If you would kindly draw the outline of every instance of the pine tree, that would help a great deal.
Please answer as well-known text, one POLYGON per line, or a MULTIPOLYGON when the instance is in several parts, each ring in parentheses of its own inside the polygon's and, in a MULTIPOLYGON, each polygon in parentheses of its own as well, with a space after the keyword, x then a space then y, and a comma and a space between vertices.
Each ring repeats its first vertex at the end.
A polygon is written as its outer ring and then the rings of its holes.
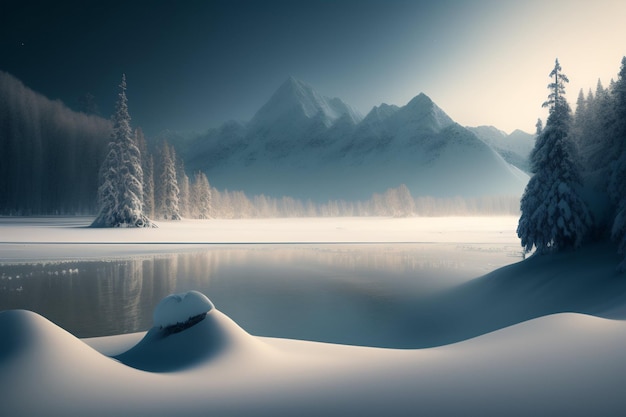
MULTIPOLYGON (((550 116, 556 110, 564 110, 565 106, 569 107, 564 96, 565 94, 565 83, 569 82, 568 77, 562 73, 562 69, 557 59, 555 60, 555 66, 549 75, 550 78, 554 77, 554 81, 547 85, 550 92, 548 96, 548 100, 542 104, 542 107, 548 107, 550 110, 550 116)), ((562 118, 557 119, 562 121, 562 118)), ((571 113, 570 109, 569 113, 571 113)))
POLYGON ((616 215, 613 223, 611 236, 619 245, 619 253, 624 255, 624 259, 619 268, 622 272, 626 270, 626 57, 623 57, 620 70, 617 81, 614 86, 613 91, 615 102, 614 110, 615 112, 615 124, 612 130, 612 135, 615 137, 611 143, 613 147, 608 149, 616 156, 610 165, 610 172, 608 184, 608 191, 609 197, 615 206, 616 215))
POLYGON ((190 183, 189 178, 184 172, 181 176, 176 177, 180 178, 179 183, 179 211, 182 217, 192 217, 191 213, 190 194, 190 183))
POLYGON ((626 56, 622 60, 622 66, 619 74, 618 79, 613 88, 614 104, 614 123, 610 132, 611 139, 608 144, 606 151, 614 158, 610 164, 608 187, 608 194, 614 204, 619 205, 621 200, 626 199, 626 56))
POLYGON ((213 217, 212 212, 213 214, 213 192, 208 179, 204 173, 202 173, 202 183, 201 201, 200 218, 209 219, 213 217))
POLYGON ((149 217, 153 217, 155 213, 155 195, 154 172, 154 159, 152 155, 148 155, 147 160, 145 165, 144 176, 144 211, 149 217))
POLYGON ((147 142, 141 128, 137 128, 135 131, 135 142, 140 151, 141 159, 141 165, 143 173, 143 191, 142 200, 144 211, 149 217, 154 216, 154 181, 153 176, 154 164, 153 159, 149 152, 147 142))
POLYGON ((538 136, 540 135, 543 129, 543 123, 541 119, 542 118, 538 118, 536 124, 535 123, 536 130, 535 135, 538 136))
POLYGON ((190 200, 190 183, 189 178, 186 174, 183 160, 178 157, 175 161, 176 176, 179 189, 179 214, 183 217, 191 217, 190 200))
POLYGON ((564 84, 570 80, 562 72, 557 58, 550 76, 554 81, 548 85, 550 92, 548 99, 543 105, 549 107, 550 112, 544 129, 538 137, 530 157, 532 170, 534 174, 527 186, 521 201, 521 215, 518 226, 517 232, 522 241, 522 245, 527 252, 536 247, 538 253, 542 253, 580 246, 591 225, 591 216, 584 202, 578 194, 582 184, 575 148, 569 136, 571 120, 571 110, 564 96, 565 92, 564 84))
POLYGON ((612 131, 615 124, 615 103, 610 90, 603 87, 600 80, 598 82, 594 102, 592 130, 594 132, 590 132, 588 140, 590 149, 589 156, 590 170, 595 171, 599 170, 604 177, 608 174, 607 170, 615 154, 614 143, 614 135, 612 131))
POLYGON ((179 191, 174 160, 175 156, 174 149, 169 147, 166 141, 164 142, 161 153, 161 164, 160 187, 158 211, 158 216, 166 220, 181 220, 179 205, 179 191))
POLYGON ((576 109, 574 114, 574 118, 570 135, 580 151, 584 145, 583 136, 584 131, 587 120, 587 102, 584 95, 583 89, 581 87, 577 100, 576 105, 576 109))
POLYGON ((205 174, 201 172, 197 172, 192 187, 192 198, 194 210, 194 217, 201 219, 209 219, 212 211, 212 195, 209 182, 205 174))
POLYGON ((141 156, 131 129, 126 94, 126 82, 125 75, 123 75, 113 120, 113 130, 106 157, 100 171, 100 185, 98 194, 99 198, 100 211, 98 217, 92 222, 92 227, 157 227, 144 215, 142 206, 143 192, 143 172, 141 166, 141 156))
POLYGON ((99 170, 100 185, 98 190, 99 214, 96 220, 92 223, 92 227, 110 227, 118 222, 117 208, 118 206, 118 192, 117 188, 118 180, 119 150, 117 143, 112 141, 108 145, 108 152, 99 170))

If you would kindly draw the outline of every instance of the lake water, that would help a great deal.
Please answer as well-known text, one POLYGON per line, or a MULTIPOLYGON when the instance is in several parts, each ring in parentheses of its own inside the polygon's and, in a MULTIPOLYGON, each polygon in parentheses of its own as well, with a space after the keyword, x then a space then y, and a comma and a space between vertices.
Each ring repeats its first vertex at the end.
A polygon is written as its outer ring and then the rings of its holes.
POLYGON ((207 295, 217 307, 250 333, 257 335, 344 343, 377 345, 379 340, 389 340, 388 330, 402 318, 402 307, 521 259, 520 247, 505 244, 429 243, 382 244, 292 244, 212 245, 176 253, 140 256, 118 260, 47 262, 0 264, 0 309, 26 309, 36 311, 80 338, 143 331, 152 327, 152 312, 155 305, 168 294, 196 289, 207 295))

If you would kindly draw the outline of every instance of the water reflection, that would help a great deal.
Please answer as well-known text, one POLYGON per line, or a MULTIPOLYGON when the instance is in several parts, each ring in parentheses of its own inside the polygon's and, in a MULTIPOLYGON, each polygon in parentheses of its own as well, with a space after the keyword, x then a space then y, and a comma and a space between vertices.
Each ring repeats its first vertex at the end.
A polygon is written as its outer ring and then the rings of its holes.
POLYGON ((396 309, 397 301, 416 299, 518 260, 514 247, 485 248, 478 245, 461 247, 449 244, 312 245, 292 246, 277 245, 223 246, 211 247, 201 251, 149 256, 124 260, 55 262, 27 264, 0 265, 0 309, 26 309, 38 312, 80 338, 140 331, 151 327, 153 307, 168 294, 196 289, 208 295, 219 309, 252 334, 349 343, 355 339, 355 333, 366 329, 371 338, 381 338, 391 331, 399 313, 396 309))

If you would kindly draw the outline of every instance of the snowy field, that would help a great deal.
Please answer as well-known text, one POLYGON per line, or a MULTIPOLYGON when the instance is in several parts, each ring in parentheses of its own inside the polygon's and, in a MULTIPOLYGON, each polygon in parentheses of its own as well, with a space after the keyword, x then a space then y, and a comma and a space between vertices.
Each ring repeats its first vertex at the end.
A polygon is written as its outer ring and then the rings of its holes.
MULTIPOLYGON (((378 323, 386 318, 385 336, 398 339, 412 348, 397 349, 253 336, 219 309, 196 299, 159 308, 154 317, 156 323, 167 325, 197 313, 196 320, 177 327, 81 340, 39 314, 22 310, 0 312, 0 416, 64 415, 203 416, 321 416, 351 415, 428 416, 558 416, 624 416, 626 368, 626 278, 613 272, 619 260, 613 247, 598 245, 574 252, 524 260, 510 256, 510 261, 477 267, 495 255, 513 254, 519 243, 515 235, 516 217, 497 218, 323 219, 287 219, 161 223, 159 229, 133 230, 95 230, 85 228, 90 218, 56 218, 18 219, 0 218, 0 265, 48 261, 120 259, 254 244, 262 247, 339 245, 401 244, 428 244, 461 250, 465 258, 475 258, 477 262, 464 264, 468 274, 423 297, 397 304, 390 317, 371 316, 372 331, 382 331, 378 323)), ((318 327, 333 320, 327 311, 319 311, 318 327)), ((384 280, 386 265, 370 269, 384 280)))

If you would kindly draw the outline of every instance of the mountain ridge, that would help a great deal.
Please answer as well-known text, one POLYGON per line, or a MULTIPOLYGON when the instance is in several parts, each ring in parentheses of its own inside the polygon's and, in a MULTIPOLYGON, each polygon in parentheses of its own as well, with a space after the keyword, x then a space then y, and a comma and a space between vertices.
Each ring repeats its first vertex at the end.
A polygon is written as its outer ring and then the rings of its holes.
POLYGON ((351 111, 351 107, 337 98, 330 99, 319 94, 309 85, 290 77, 270 98, 247 124, 230 125, 229 135, 224 134, 224 128, 213 130, 191 142, 184 156, 187 168, 205 171, 214 186, 279 197, 283 195, 315 200, 368 198, 372 193, 405 184, 413 195, 452 196, 521 195, 528 179, 520 170, 506 162, 494 148, 471 131, 455 122, 424 93, 418 94, 404 106, 383 104, 376 106, 364 117, 351 111))

